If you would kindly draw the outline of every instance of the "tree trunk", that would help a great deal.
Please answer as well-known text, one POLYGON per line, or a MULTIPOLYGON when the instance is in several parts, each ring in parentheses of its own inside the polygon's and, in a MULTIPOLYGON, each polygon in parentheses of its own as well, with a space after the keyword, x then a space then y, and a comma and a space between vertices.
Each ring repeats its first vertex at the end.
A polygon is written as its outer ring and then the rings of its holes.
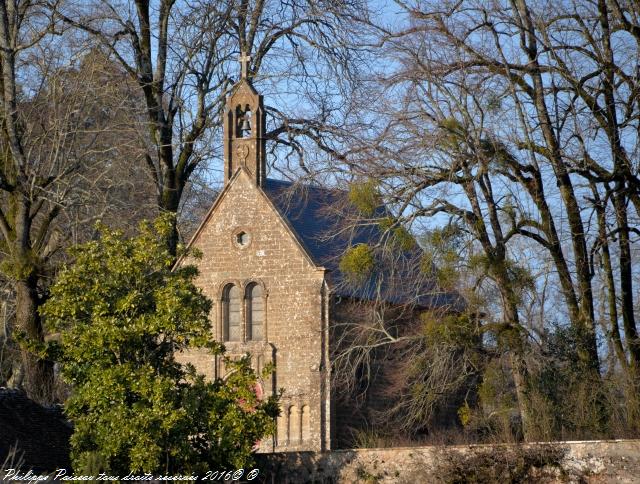
MULTIPOLYGON (((175 169, 166 169, 164 175, 165 184, 161 187, 161 191, 159 201, 159 208, 164 212, 169 212, 174 216, 172 224, 172 230, 168 237, 167 242, 169 253, 175 258, 177 254, 177 248, 179 240, 179 234, 177 228, 177 217, 180 201, 184 187, 184 184, 175 169)), ((165 160, 165 166, 173 166, 173 160, 165 160)), ((166 156, 174 156, 169 153, 165 153, 166 156)))
POLYGON ((516 11, 522 22, 522 46, 528 57, 532 83, 531 96, 540 128, 548 150, 548 158, 553 168, 556 181, 564 206, 571 233, 571 239, 575 262, 575 268, 579 298, 580 316, 576 328, 579 340, 579 356, 583 364, 593 369, 595 373, 599 372, 599 361, 595 329, 593 297, 591 283, 591 272, 585 235, 585 230, 573 184, 563 157, 559 142, 547 107, 542 70, 539 64, 538 47, 534 26, 528 6, 524 0, 517 0, 516 11))
POLYGON ((510 363, 519 409, 523 438, 524 442, 529 442, 533 440, 531 433, 528 384, 528 373, 524 359, 517 351, 512 351, 509 356, 510 363))
POLYGON ((620 283, 621 311, 625 336, 629 351, 631 366, 637 369, 640 362, 640 342, 637 331, 633 306, 632 259, 630 243, 630 229, 628 225, 626 201, 621 193, 616 193, 613 198, 613 202, 615 209, 618 232, 619 254, 620 283))
POLYGON ((629 363, 623 347, 618 320, 617 299, 615 282, 606 224, 606 208, 600 197, 596 186, 592 184, 592 189, 594 196, 594 205, 597 215, 599 243, 605 282, 607 291, 607 301, 610 325, 609 334, 609 338, 612 343, 615 353, 622 368, 628 371, 629 363))
POLYGON ((508 336, 509 354, 509 359, 513 378, 520 417, 522 430, 523 439, 526 443, 532 440, 531 429, 530 395, 529 388, 529 374, 524 357, 525 344, 520 331, 521 326, 520 324, 515 295, 512 290, 511 284, 505 271, 496 278, 503 300, 503 322, 512 327, 511 332, 508 336))
POLYGON ((43 328, 38 311, 37 278, 33 276, 26 279, 16 281, 16 324, 26 340, 21 345, 22 372, 23 376, 21 386, 30 398, 42 403, 50 403, 52 399, 53 381, 53 363, 43 359, 28 347, 34 344, 41 344, 44 340, 43 328))

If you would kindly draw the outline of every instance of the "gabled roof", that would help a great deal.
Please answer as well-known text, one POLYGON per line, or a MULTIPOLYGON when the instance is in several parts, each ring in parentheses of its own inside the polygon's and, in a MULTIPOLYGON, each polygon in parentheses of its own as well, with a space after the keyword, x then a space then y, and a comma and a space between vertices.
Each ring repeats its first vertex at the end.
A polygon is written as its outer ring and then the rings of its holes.
MULTIPOLYGON (((313 185, 301 184, 295 184, 291 182, 271 179, 266 179, 263 190, 282 216, 289 224, 296 234, 315 263, 334 271, 337 267, 336 260, 344 251, 348 242, 345 238, 330 233, 336 224, 335 212, 342 200, 343 193, 338 190, 332 190, 313 185)), ((363 240, 354 241, 354 243, 368 242, 369 238, 361 237, 363 240)))
POLYGON ((393 271, 385 271, 380 279, 373 277, 362 286, 355 287, 349 283, 339 269, 339 260, 348 248, 362 243, 372 245, 378 244, 383 235, 375 220, 391 215, 385 207, 379 207, 372 216, 372 224, 363 226, 349 223, 349 217, 358 218, 349 204, 347 193, 341 190, 325 188, 309 184, 295 184, 290 182, 271 179, 266 179, 263 188, 264 192, 293 230, 308 253, 315 263, 331 271, 330 276, 334 293, 340 296, 368 300, 373 300, 379 297, 392 304, 401 304, 412 302, 421 307, 436 307, 447 306, 459 309, 464 305, 460 294, 439 290, 431 278, 424 276, 416 264, 416 259, 422 256, 421 248, 402 255, 402 260, 393 271), (381 288, 377 285, 380 280, 386 281, 381 288))
MULTIPOLYGON (((240 176, 251 177, 245 168, 239 168, 225 185, 223 189, 217 196, 187 245, 188 250, 197 242, 215 211, 218 206, 240 176)), ((287 218, 274 203, 263 189, 258 188, 254 181, 254 186, 257 191, 274 210, 284 227, 291 235, 295 242, 300 248, 304 257, 308 259, 310 263, 319 265, 313 258, 311 252, 304 246, 304 242, 296 232, 287 218)), ((187 252, 179 257, 174 266, 179 267, 185 259, 187 252)))
MULTIPOLYGON (((333 294, 343 297, 370 301, 379 299, 392 304, 402 304, 411 303, 421 308, 450 307, 460 311, 465 305, 460 294, 440 290, 429 276, 424 274, 416 262, 423 254, 420 248, 401 254, 395 267, 374 273, 366 283, 356 286, 351 284, 339 268, 339 261, 348 248, 360 244, 377 245, 383 237, 378 220, 391 215, 385 207, 378 207, 372 215, 370 224, 363 225, 353 206, 348 201, 348 193, 342 190, 326 188, 311 184, 304 184, 266 178, 263 187, 255 187, 274 208, 285 226, 310 262, 329 271, 329 277, 333 294)), ((231 178, 216 199, 188 244, 190 248, 197 240, 223 198, 244 170, 240 168, 231 178)), ((184 255, 175 264, 181 264, 184 255)))

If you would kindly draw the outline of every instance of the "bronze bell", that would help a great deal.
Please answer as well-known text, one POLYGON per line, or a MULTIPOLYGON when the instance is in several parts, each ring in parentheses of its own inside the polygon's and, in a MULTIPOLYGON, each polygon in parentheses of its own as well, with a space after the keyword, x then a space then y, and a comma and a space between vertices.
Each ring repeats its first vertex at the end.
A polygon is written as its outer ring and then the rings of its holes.
POLYGON ((248 120, 245 116, 244 118, 241 125, 241 131, 243 134, 243 136, 251 132, 251 125, 249 119, 248 120))

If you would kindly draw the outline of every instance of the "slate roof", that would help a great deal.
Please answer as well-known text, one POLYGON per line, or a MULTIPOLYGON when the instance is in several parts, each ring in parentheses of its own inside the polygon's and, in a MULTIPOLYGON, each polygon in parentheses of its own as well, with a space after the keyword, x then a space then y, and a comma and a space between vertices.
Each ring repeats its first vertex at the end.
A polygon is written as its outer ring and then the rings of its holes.
POLYGON ((30 399, 21 391, 0 387, 0 467, 4 463, 12 449, 17 445, 18 451, 17 460, 6 462, 5 468, 10 464, 14 466, 19 464, 22 458, 21 469, 25 471, 30 469, 35 473, 43 473, 61 468, 72 469, 69 457, 69 439, 72 433, 72 427, 64 418, 58 406, 44 407, 30 399))
MULTIPOLYGON (((308 184, 295 184, 291 182, 271 179, 266 179, 262 189, 294 231, 305 248, 316 264, 329 269, 334 293, 340 296, 368 300, 372 300, 379 296, 390 303, 401 304, 412 301, 421 307, 435 307, 446 306, 460 309, 465 305, 459 294, 438 290, 433 281, 422 277, 419 283, 415 281, 420 277, 407 272, 416 270, 415 264, 407 263, 407 267, 394 275, 385 274, 386 286, 378 289, 375 276, 362 286, 358 287, 349 284, 339 269, 339 259, 347 248, 362 243, 377 244, 382 234, 376 223, 338 234, 345 224, 341 224, 350 214, 347 193, 341 190, 325 188, 308 184)), ((387 208, 379 207, 373 215, 372 219, 389 216, 387 208)), ((407 261, 421 255, 421 248, 410 254, 406 254, 407 261)))
MULTIPOLYGON (((331 230, 338 222, 335 217, 335 209, 342 201, 344 194, 338 190, 332 190, 312 185, 293 184, 292 182, 270 179, 266 179, 263 189, 280 213, 288 222, 316 264, 325 266, 332 270, 337 269, 337 259, 344 250, 348 241, 343 237, 332 235, 331 230)), ((369 242, 370 237, 361 236, 353 243, 369 242)))

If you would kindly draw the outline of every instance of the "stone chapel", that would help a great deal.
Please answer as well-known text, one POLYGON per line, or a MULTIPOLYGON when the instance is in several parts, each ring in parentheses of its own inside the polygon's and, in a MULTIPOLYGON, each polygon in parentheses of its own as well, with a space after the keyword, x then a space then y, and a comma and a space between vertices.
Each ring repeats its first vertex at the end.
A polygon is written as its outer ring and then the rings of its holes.
MULTIPOLYGON (((322 235, 332 223, 322 208, 334 202, 336 191, 310 185, 291 197, 291 183, 267 178, 265 158, 265 115, 262 96, 256 91, 246 74, 247 57, 243 56, 242 76, 228 96, 224 117, 224 186, 188 245, 201 251, 197 284, 214 303, 211 316, 215 338, 224 343, 230 357, 251 353, 254 368, 259 371, 268 363, 273 363, 275 370, 270 381, 262 383, 264 393, 284 389, 276 436, 260 445, 260 451, 273 452, 308 450, 313 451, 327 450, 334 447, 339 434, 347 427, 349 412, 339 408, 331 388, 330 327, 334 311, 341 298, 350 298, 336 282, 340 278, 335 257, 345 250, 345 242, 322 235)), ((189 362, 210 378, 225 377, 222 361, 206 353, 194 351, 177 357, 182 361, 189 362)))

